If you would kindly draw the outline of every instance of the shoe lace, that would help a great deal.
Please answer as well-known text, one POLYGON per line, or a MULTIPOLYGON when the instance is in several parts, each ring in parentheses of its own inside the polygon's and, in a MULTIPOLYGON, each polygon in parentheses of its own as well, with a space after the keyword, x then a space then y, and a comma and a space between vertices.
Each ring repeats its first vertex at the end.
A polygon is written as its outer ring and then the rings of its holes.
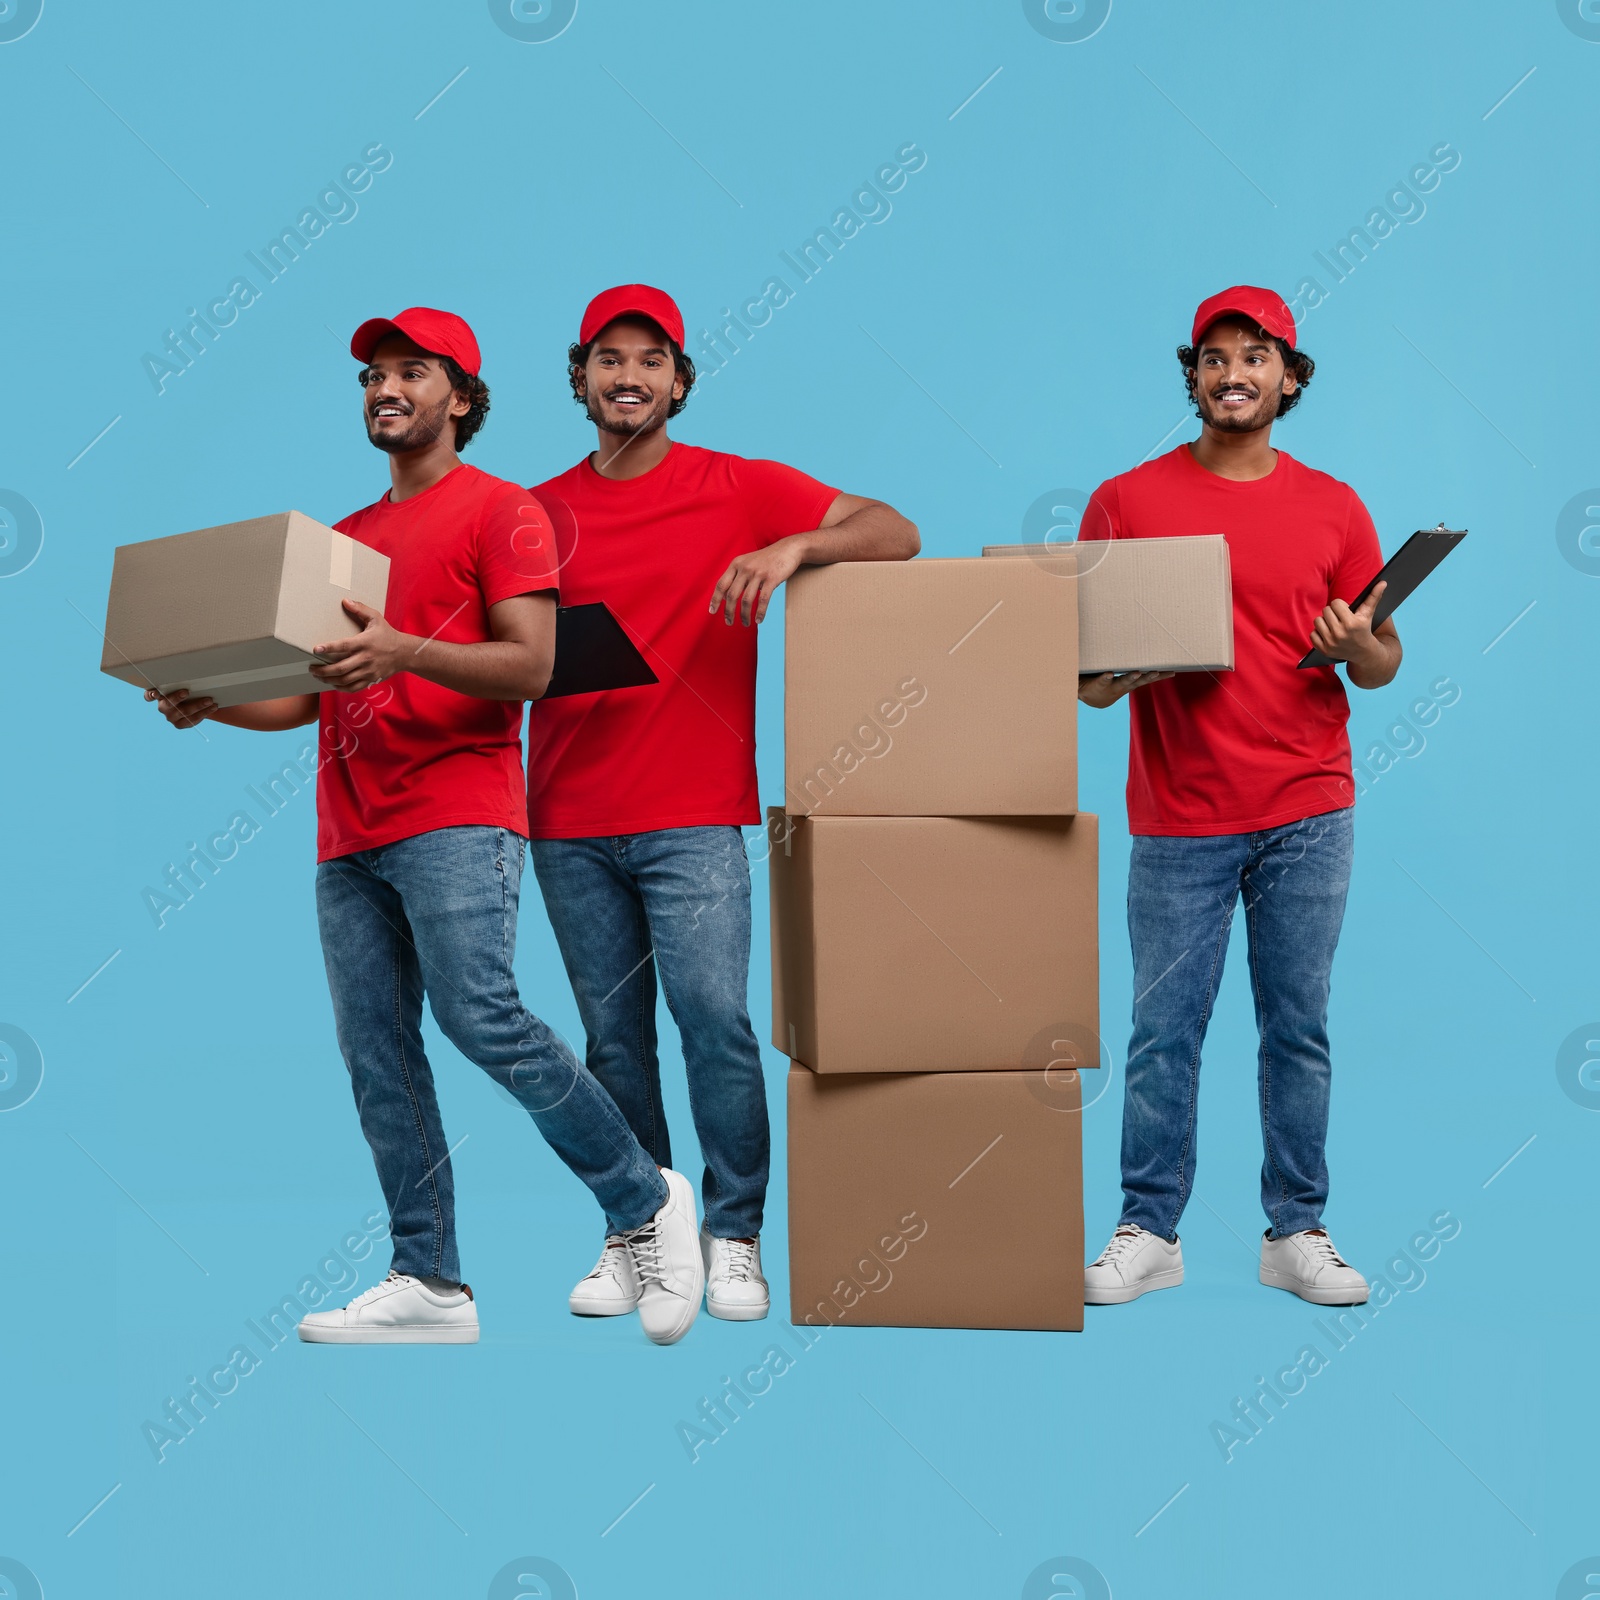
POLYGON ((624 1236, 613 1234, 607 1236, 601 1256, 589 1275, 590 1280, 618 1276, 620 1264, 616 1259, 615 1252, 627 1252, 627 1242, 624 1236))
POLYGON ((1117 1227, 1103 1254, 1095 1265, 1117 1265, 1136 1246, 1145 1231, 1133 1226, 1117 1227))
POLYGON ((1317 1260, 1319 1265, 1330 1265, 1347 1268, 1348 1263, 1340 1256, 1326 1232, 1318 1231, 1307 1231, 1303 1236, 1306 1250, 1317 1260))
POLYGON ((665 1244, 656 1220, 653 1219, 619 1236, 632 1258, 641 1284, 665 1284, 666 1275, 664 1256, 665 1244))
POLYGON ((721 1244, 723 1248, 726 1274, 729 1281, 750 1282, 756 1277, 755 1246, 742 1240, 722 1240, 721 1244))
POLYGON ((383 1280, 364 1291, 348 1304, 347 1309, 353 1309, 366 1303, 376 1297, 391 1284, 407 1282, 407 1276, 392 1268, 383 1280))

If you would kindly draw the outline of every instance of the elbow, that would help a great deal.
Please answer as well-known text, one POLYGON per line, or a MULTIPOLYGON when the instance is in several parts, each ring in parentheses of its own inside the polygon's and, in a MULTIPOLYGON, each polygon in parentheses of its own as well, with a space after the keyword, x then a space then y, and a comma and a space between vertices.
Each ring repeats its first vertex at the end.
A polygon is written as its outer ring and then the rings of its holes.
POLYGON ((918 555, 921 549, 921 541, 919 529, 915 523, 902 515, 898 518, 900 523, 897 554, 897 559, 908 560, 918 555))
POLYGON ((537 652, 530 664, 523 686, 523 691, 519 697, 528 701, 537 701, 545 695, 553 676, 554 654, 553 649, 537 652))

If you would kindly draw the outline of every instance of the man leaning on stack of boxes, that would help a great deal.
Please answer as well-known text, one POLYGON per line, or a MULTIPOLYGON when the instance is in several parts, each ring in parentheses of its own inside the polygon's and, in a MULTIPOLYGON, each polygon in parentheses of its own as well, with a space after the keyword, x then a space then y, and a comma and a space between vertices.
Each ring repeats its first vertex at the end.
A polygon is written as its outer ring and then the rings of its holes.
POLYGON ((1074 546, 989 548, 981 559, 919 560, 917 528, 884 502, 839 492, 793 468, 687 446, 667 434, 695 384, 677 305, 660 289, 624 284, 592 300, 566 358, 566 381, 596 429, 596 450, 531 491, 460 462, 490 405, 477 342, 461 318, 422 307, 364 323, 354 336, 368 440, 390 457, 389 491, 330 531, 294 513, 119 549, 102 668, 144 688, 176 728, 212 721, 269 732, 317 722, 319 927, 341 1049, 391 1217, 392 1271, 346 1307, 309 1313, 300 1337, 320 1343, 475 1343, 478 1306, 458 1263, 451 1158, 420 1030, 424 997, 445 1036, 511 1094, 601 1207, 605 1245, 568 1300, 581 1317, 637 1313, 653 1342, 680 1340, 699 1313, 751 1321, 770 1308, 760 1249, 770 1139, 759 1049, 747 1010, 751 883, 742 829, 760 822, 754 761, 756 627, 787 580, 785 804, 769 813, 774 1042, 787 1056, 791 1315, 798 1324, 1081 1329, 1084 1304, 1117 1304, 1183 1281, 1177 1225, 1194 1180, 1198 1063, 1236 904, 1243 896, 1258 1017, 1264 1157, 1260 1280, 1320 1304, 1360 1303, 1368 1288, 1325 1233, 1329 973, 1349 881, 1353 792, 1344 689, 1333 666, 1296 667, 1309 642, 1368 689, 1391 681, 1401 656, 1393 625, 1346 603, 1381 564, 1374 525, 1352 490, 1270 446, 1271 427, 1312 379, 1287 306, 1268 290, 1238 286, 1202 303, 1180 357, 1201 438, 1101 485, 1074 546), (1101 1257, 1083 1268, 1082 1070, 1099 1071, 1097 818, 1077 810, 1077 704, 1106 707, 1131 694, 1129 919, 1136 995, 1123 1120, 1121 1221, 1101 1257), (511 964, 526 840, 586 1032, 584 1061, 521 1003, 511 964), (673 1168, 654 1036, 658 983, 680 1033, 703 1170, 701 1224, 691 1183, 673 1168), (569 625, 603 606, 635 675, 584 680, 569 625), (533 702, 523 777, 522 702, 533 702))

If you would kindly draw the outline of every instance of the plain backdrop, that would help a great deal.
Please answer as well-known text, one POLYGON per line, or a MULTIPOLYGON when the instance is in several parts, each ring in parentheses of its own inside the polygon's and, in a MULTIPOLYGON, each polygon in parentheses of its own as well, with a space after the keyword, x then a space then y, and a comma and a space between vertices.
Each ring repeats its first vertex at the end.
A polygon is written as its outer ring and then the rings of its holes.
MULTIPOLYGON (((1594 628, 1600 611, 1593 279, 1600 26, 1576 0, 1449 6, 1161 3, 753 6, 598 0, 539 5, 90 5, 14 0, 0 16, 4 365, 0 397, 0 630, 7 690, 0 837, 0 1437, 0 1594, 618 1596, 1586 1594, 1600 1537, 1592 1502, 1596 1111, 1594 628), (563 370, 582 304, 603 285, 642 278, 676 294, 691 330, 712 327, 781 277, 794 296, 697 391, 674 431, 688 442, 784 461, 911 514, 929 555, 958 556, 1072 519, 1049 510, 1192 433, 1174 354, 1199 298, 1235 281, 1320 289, 1302 321, 1317 378, 1275 442, 1357 487, 1388 549, 1441 520, 1472 535, 1398 618, 1407 658, 1390 688, 1353 697, 1352 742, 1373 760, 1335 989, 1331 1229, 1352 1262, 1407 1288, 1338 1348, 1307 1305, 1260 1287, 1255 1035, 1239 934, 1205 1053, 1198 1188, 1182 1227, 1189 1281, 1065 1335, 841 1329, 806 1350, 787 1326, 781 1055, 767 1049, 776 1159, 765 1247, 776 1312, 766 1325, 699 1323, 679 1347, 650 1348, 634 1321, 576 1323, 564 1299, 600 1243, 596 1210, 518 1112, 430 1030, 484 1338, 475 1350, 267 1348, 250 1330, 381 1203, 334 1041, 313 917, 314 797, 303 791, 160 929, 142 895, 295 751, 298 735, 177 734, 97 664, 113 546, 292 506, 330 522, 385 490, 386 462, 363 441, 348 334, 361 319, 422 302, 466 314, 482 339, 494 410, 468 460, 531 484, 593 447, 563 370), (678 1428, 776 1342, 793 1365, 693 1461, 678 1428), (159 393, 144 358, 243 275, 261 294, 159 393), (148 1425, 245 1343, 260 1364, 158 1461, 148 1425), (1215 1425, 1311 1344, 1327 1365, 1226 1459, 1215 1425), (318 204, 334 221, 271 283, 247 259, 318 204), (864 220, 808 283, 782 260, 846 207, 864 220), (353 198, 324 193, 373 144, 393 159, 353 198), (910 144, 926 161, 891 195, 859 190, 910 144), (1425 1261, 1411 1241, 1445 1211, 1460 1231, 1425 1261), (1423 725, 1412 709, 1445 678, 1460 694, 1423 725), (1363 260, 1330 252, 1384 207, 1363 260)), ((1106 1080, 1084 1119, 1090 1253, 1113 1225, 1129 970, 1124 921, 1126 711, 1082 715, 1081 803, 1101 815, 1106 1080)), ((582 1036, 530 871, 517 965, 526 998, 568 1036, 582 1036)), ((757 752, 764 801, 781 798, 782 605, 763 627, 757 752)), ((674 1030, 663 1017, 663 1062, 680 1166, 698 1172, 674 1030)), ((764 1039, 768 1014, 765 871, 756 864, 751 1012, 764 1039)))

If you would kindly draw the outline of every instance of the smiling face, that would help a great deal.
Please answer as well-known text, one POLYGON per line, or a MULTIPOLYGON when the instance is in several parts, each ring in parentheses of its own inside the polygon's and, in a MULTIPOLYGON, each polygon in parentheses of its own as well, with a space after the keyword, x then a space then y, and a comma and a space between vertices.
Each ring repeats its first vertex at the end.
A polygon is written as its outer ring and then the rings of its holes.
POLYGON ((364 418, 370 443, 387 453, 398 454, 429 446, 469 409, 469 401, 454 388, 441 359, 422 350, 401 334, 390 334, 380 342, 362 376, 364 418))
POLYGON ((1276 342, 1243 319, 1225 318, 1213 324, 1202 336, 1196 354, 1194 393, 1200 416, 1205 425, 1221 432, 1242 433, 1268 428, 1278 415, 1280 400, 1298 388, 1296 377, 1287 371, 1276 342))
POLYGON ((636 317, 624 317, 606 326, 595 338, 589 350, 580 380, 580 394, 590 419, 605 432, 626 437, 642 435, 664 426, 672 403, 684 394, 668 338, 655 323, 636 317))

